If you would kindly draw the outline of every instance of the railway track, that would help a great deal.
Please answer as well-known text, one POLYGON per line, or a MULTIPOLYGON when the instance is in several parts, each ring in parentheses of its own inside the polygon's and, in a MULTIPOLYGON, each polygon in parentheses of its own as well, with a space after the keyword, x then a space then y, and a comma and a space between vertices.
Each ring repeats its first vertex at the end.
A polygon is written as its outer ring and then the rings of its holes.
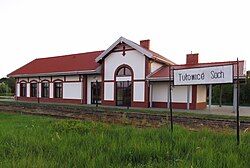
MULTIPOLYGON (((70 109, 58 106, 52 107, 54 106, 23 106, 12 104, 8 104, 0 103, 0 111, 5 112, 12 112, 26 114, 37 115, 50 116, 60 118, 70 118, 82 120, 93 121, 99 121, 103 122, 123 124, 134 125, 141 127, 158 127, 163 126, 169 123, 169 117, 164 114, 156 114, 133 112, 119 112, 104 110, 100 110, 92 108, 88 109, 70 109)), ((222 128, 236 128, 236 123, 234 120, 224 119, 206 119, 197 117, 183 116, 184 117, 177 116, 173 116, 173 121, 175 123, 190 127, 199 127, 222 128)), ((250 122, 246 121, 241 121, 240 125, 240 129, 245 130, 250 129, 250 122)))

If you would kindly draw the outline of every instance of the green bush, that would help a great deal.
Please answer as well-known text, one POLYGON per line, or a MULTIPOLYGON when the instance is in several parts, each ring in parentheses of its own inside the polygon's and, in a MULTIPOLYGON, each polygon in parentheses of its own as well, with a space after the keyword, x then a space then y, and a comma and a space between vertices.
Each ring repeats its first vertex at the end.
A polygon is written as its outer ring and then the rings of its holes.
POLYGON ((9 86, 7 86, 9 85, 4 82, 3 82, 1 83, 0 84, 0 96, 7 96, 11 95, 11 90, 9 86))

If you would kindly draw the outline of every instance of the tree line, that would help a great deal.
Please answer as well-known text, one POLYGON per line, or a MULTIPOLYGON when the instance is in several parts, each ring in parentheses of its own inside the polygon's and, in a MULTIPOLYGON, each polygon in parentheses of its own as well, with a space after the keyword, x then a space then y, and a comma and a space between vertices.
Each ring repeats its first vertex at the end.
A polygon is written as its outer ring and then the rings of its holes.
MULTIPOLYGON (((232 105, 233 103, 233 84, 223 84, 222 86, 218 85, 213 86, 212 95, 212 104, 219 104, 220 102, 220 90, 222 87, 222 105, 232 105)), ((250 105, 250 77, 248 77, 245 83, 241 83, 240 86, 240 96, 239 101, 240 99, 240 105, 250 105)))

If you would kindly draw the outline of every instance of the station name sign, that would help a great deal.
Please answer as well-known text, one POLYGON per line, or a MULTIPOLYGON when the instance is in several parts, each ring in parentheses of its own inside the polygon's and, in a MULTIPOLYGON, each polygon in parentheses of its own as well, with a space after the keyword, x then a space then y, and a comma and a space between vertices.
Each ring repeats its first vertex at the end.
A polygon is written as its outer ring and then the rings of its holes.
POLYGON ((233 65, 224 65, 226 66, 221 66, 205 67, 199 68, 179 69, 174 70, 174 85, 189 85, 206 84, 210 84, 229 83, 233 83, 233 65))

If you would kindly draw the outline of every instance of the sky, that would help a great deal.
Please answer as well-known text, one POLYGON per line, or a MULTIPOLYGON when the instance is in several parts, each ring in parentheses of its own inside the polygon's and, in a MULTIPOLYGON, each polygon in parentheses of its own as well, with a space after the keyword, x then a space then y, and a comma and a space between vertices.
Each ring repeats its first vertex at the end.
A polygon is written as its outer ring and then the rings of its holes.
POLYGON ((121 36, 131 40, 137 43, 141 40, 150 39, 150 49, 157 52, 178 64, 186 63, 186 54, 191 53, 199 53, 199 58, 200 62, 210 62, 236 60, 237 56, 241 60, 246 60, 246 70, 250 70, 250 1, 246 0, 155 0, 128 0, 124 1, 112 0, 17 0, 0 0, 0 78, 5 76, 16 69, 37 58, 79 53, 106 49, 121 36))

